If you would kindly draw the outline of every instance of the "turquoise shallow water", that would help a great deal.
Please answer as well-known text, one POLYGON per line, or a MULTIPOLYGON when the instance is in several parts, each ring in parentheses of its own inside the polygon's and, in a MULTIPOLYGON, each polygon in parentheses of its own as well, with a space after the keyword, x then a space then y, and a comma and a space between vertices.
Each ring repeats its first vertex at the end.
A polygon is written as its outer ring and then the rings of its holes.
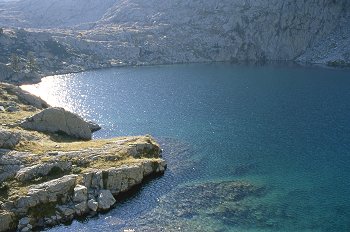
POLYGON ((103 129, 95 134, 95 138, 107 138, 122 135, 152 134, 159 140, 164 150, 164 157, 168 162, 169 168, 163 177, 148 182, 128 198, 120 201, 112 211, 84 221, 74 221, 72 225, 55 227, 48 231, 118 231, 129 228, 140 231, 350 231, 350 71, 288 65, 273 65, 192 64, 184 65, 120 68, 49 77, 45 78, 39 85, 24 87, 46 99, 52 105, 65 107, 102 125, 103 129), (237 181, 249 183, 253 189, 234 186, 237 181), (233 197, 231 191, 236 188, 242 188, 233 197))

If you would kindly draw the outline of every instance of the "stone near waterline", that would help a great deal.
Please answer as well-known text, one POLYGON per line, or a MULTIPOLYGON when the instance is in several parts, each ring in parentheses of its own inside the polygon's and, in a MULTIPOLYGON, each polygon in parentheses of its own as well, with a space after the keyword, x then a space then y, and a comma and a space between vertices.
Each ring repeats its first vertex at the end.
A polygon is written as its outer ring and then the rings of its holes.
POLYGON ((111 192, 112 191, 106 190, 100 190, 100 192, 98 196, 98 208, 102 210, 106 210, 110 208, 110 207, 116 203, 116 201, 111 192))
POLYGON ((58 206, 57 209, 61 214, 64 217, 69 217, 73 215, 74 215, 75 212, 76 211, 71 208, 67 206, 58 206))
POLYGON ((90 199, 87 204, 89 209, 95 212, 97 211, 98 207, 98 201, 97 203, 94 199, 90 199))
POLYGON ((17 225, 18 230, 20 230, 26 227, 27 227, 30 222, 30 218, 28 217, 24 217, 20 219, 18 223, 18 227, 17 225))
POLYGON ((87 122, 92 133, 97 131, 101 129, 101 125, 100 127, 97 123, 90 121, 87 122))
POLYGON ((128 149, 127 152, 129 155, 134 157, 137 158, 143 157, 148 158, 152 158, 159 157, 161 152, 159 146, 154 146, 154 144, 149 142, 150 141, 144 141, 146 142, 142 143, 139 142, 135 144, 130 144, 128 149))
POLYGON ((76 202, 86 202, 88 197, 87 195, 87 191, 88 191, 86 187, 82 185, 78 185, 74 187, 74 192, 73 201, 76 202))
POLYGON ((25 119, 25 120, 19 124, 22 128, 27 129, 44 132, 55 133, 64 133, 70 136, 85 140, 90 140, 92 135, 90 127, 88 123, 84 121, 81 117, 62 108, 55 107, 53 108, 49 108, 42 111, 35 115, 25 119))
POLYGON ((88 209, 88 206, 86 201, 82 201, 84 202, 80 202, 80 203, 75 205, 74 208, 75 206, 75 213, 78 215, 82 215, 86 213, 88 209))

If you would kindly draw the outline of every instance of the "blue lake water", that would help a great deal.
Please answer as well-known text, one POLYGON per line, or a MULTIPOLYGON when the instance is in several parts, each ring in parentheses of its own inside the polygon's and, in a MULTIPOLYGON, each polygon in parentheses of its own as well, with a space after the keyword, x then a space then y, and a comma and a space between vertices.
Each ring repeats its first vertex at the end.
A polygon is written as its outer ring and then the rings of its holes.
POLYGON ((163 155, 169 165, 164 176, 148 182, 126 199, 120 200, 114 209, 107 213, 82 221, 74 221, 70 226, 62 225, 48 231, 122 231, 129 228, 138 231, 310 231, 350 231, 350 71, 298 66, 289 64, 249 65, 219 64, 192 64, 186 65, 117 68, 43 78, 41 84, 24 87, 41 96, 54 106, 62 106, 102 125, 103 129, 95 134, 95 138, 108 138, 117 136, 151 134, 160 142, 164 151, 163 155), (233 181, 239 181, 263 188, 263 193, 248 195, 241 199, 228 200, 225 196, 233 187, 222 187, 233 181), (207 197, 205 189, 214 191, 216 195, 207 197))

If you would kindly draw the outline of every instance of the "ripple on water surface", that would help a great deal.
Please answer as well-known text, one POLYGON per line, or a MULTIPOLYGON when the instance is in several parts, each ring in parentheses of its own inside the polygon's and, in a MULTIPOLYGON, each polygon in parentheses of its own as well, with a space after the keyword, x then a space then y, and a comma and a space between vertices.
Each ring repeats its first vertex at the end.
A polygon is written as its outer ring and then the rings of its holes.
POLYGON ((131 228, 137 231, 319 231, 350 231, 350 171, 348 167, 350 162, 350 85, 349 70, 334 70, 286 65, 266 65, 196 64, 112 69, 43 78, 42 84, 24 87, 41 96, 54 106, 62 106, 80 114, 87 119, 98 121, 104 128, 95 134, 95 138, 130 135, 152 134, 161 142, 169 168, 163 177, 148 182, 128 198, 120 201, 112 211, 82 222, 75 221, 71 226, 52 227, 51 231, 115 231, 131 228))

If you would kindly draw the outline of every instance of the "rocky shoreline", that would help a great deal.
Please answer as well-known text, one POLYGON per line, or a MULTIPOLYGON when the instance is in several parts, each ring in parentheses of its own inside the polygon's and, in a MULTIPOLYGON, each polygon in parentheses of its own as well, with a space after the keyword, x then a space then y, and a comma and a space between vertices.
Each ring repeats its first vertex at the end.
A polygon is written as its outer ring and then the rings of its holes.
POLYGON ((72 221, 76 217, 91 215, 110 209, 116 202, 116 197, 142 183, 145 178, 163 174, 166 168, 166 163, 161 157, 161 149, 155 140, 149 135, 133 137, 128 137, 100 140, 91 140, 91 133, 99 129, 97 124, 90 122, 86 122, 79 116, 60 108, 52 108, 44 101, 10 84, 0 83, 0 117, 1 121, 0 134, 0 231, 30 231, 36 228, 42 228, 72 221))

